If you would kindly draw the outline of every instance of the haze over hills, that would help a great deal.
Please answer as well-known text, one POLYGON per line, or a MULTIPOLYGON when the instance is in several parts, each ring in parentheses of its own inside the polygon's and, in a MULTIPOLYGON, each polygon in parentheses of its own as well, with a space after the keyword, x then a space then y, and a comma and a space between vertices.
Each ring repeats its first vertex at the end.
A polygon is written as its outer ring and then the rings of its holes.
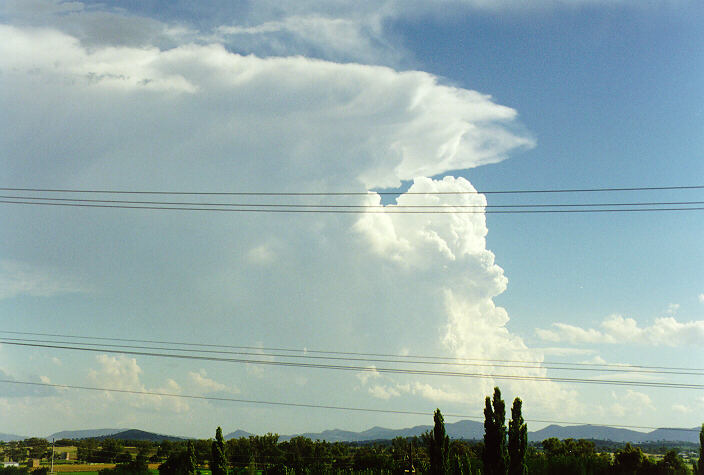
POLYGON ((77 439, 92 438, 111 435, 127 430, 126 428, 106 428, 102 429, 72 430, 56 432, 47 437, 47 440, 56 439, 54 440, 65 439, 77 439))
POLYGON ((0 433, 0 441, 10 442, 11 441, 23 440, 27 438, 27 437, 14 434, 0 433))
MULTIPOLYGON (((583 439, 606 440, 616 442, 631 442, 635 443, 661 441, 699 443, 699 428, 686 429, 660 428, 647 433, 626 429, 605 426, 589 425, 568 426, 550 425, 539 430, 527 433, 530 441, 540 441, 553 437, 564 439, 568 438, 583 439)), ((325 440, 331 442, 350 442, 380 440, 388 440, 398 437, 408 437, 419 436, 425 432, 432 429, 432 425, 420 425, 412 427, 399 429, 390 429, 376 426, 360 432, 347 431, 338 429, 328 430, 317 433, 306 433, 280 436, 279 441, 285 441, 297 436, 303 436, 315 440, 325 440)), ((113 438, 125 440, 147 440, 158 442, 165 440, 174 441, 186 440, 188 438, 154 433, 135 429, 91 429, 57 432, 47 437, 47 440, 96 438, 100 439, 113 438)), ((469 420, 464 420, 453 423, 445 423, 446 433, 453 439, 482 439, 484 432, 483 423, 469 420)), ((225 439, 248 437, 256 434, 241 430, 237 430, 225 435, 225 439)), ((7 441, 23 440, 28 437, 0 433, 0 440, 7 441)))
MULTIPOLYGON (((539 430, 527 433, 530 441, 540 441, 552 437, 563 439, 567 438, 605 440, 616 442, 632 442, 637 443, 649 441, 678 441, 699 443, 699 427, 688 430, 664 428, 654 430, 650 432, 642 432, 605 426, 588 425, 568 426, 551 425, 539 430)), ((432 425, 421 425, 402 429, 390 429, 379 427, 374 427, 361 432, 346 431, 337 429, 324 431, 319 433, 308 433, 298 434, 314 440, 325 440, 331 442, 348 442, 392 439, 396 437, 406 437, 419 436, 423 433, 432 429, 432 425)), ((484 434, 483 423, 469 420, 463 420, 453 423, 445 423, 446 432, 452 439, 482 439, 484 434)), ((226 439, 242 437, 247 437, 253 434, 240 430, 225 435, 226 439)), ((288 440, 297 435, 282 435, 279 440, 288 440)))
POLYGON ((157 442, 164 440, 174 441, 187 440, 187 438, 161 434, 135 429, 113 429, 108 428, 104 429, 93 429, 85 430, 63 431, 57 432, 47 437, 47 440, 72 439, 83 439, 92 438, 100 440, 111 438, 123 440, 147 440, 157 442))
POLYGON ((165 440, 172 441, 183 441, 188 439, 181 437, 160 434, 134 429, 129 429, 117 433, 95 437, 95 439, 102 440, 109 438, 131 441, 137 440, 144 441, 160 442, 165 440))

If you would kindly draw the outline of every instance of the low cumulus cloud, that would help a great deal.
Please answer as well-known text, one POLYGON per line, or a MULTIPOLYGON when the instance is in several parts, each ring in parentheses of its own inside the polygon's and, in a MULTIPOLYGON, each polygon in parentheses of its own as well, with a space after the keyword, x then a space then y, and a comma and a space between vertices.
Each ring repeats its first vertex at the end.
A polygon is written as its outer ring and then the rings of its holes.
POLYGON ((626 343, 656 346, 677 346, 684 345, 701 346, 704 339, 704 320, 681 322, 672 317, 657 318, 652 325, 643 327, 639 326, 636 320, 618 315, 611 315, 602 322, 599 329, 591 328, 585 328, 563 323, 554 323, 551 329, 537 329, 536 333, 541 339, 552 342, 565 342, 575 344, 622 344, 626 343))
POLYGON ((609 409, 613 416, 622 417, 627 415, 636 416, 641 415, 646 411, 652 411, 656 409, 651 398, 647 394, 629 389, 621 393, 612 392, 612 397, 614 401, 609 408, 609 409))
POLYGON ((104 402, 124 404, 128 407, 150 410, 165 410, 169 412, 184 412, 189 410, 189 406, 185 400, 178 397, 140 394, 138 393, 152 392, 166 394, 182 394, 182 388, 174 379, 167 378, 161 386, 149 388, 142 381, 143 371, 135 359, 121 355, 113 356, 103 354, 96 356, 97 368, 89 369, 88 378, 96 387, 128 392, 126 393, 107 391, 102 394, 104 402), (137 394, 128 394, 132 392, 137 394))

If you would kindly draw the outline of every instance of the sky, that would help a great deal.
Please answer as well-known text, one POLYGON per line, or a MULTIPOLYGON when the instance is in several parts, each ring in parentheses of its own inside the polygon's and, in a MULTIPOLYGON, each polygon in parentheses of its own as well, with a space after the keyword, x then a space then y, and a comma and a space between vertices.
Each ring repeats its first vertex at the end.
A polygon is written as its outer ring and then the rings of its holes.
MULTIPOLYGON (((116 427, 209 438, 215 430, 289 434, 336 428, 359 431, 374 426, 399 428, 431 423, 430 416, 349 411, 25 385, 10 381, 302 404, 453 414, 481 418, 484 399, 497 384, 508 401, 520 396, 531 431, 554 421, 658 427, 696 427, 704 420, 704 392, 700 389, 646 386, 642 383, 704 384, 704 222, 701 210, 627 213, 493 214, 489 205, 704 201, 701 189, 545 194, 493 194, 480 191, 698 186, 704 184, 704 4, 695 1, 515 0, 204 2, 9 0, 0 9, 0 188, 287 193, 358 193, 345 196, 196 196, 64 194, 64 198, 377 206, 374 213, 240 213, 0 204, 0 380, 0 432, 44 436, 60 430, 116 427), (349 371, 11 345, 12 337, 77 342, 108 338, 161 341, 249 347, 250 358, 276 363, 290 361, 269 348, 296 349, 308 362, 364 367, 349 371), (464 363, 491 360, 542 362, 518 367, 411 365, 395 362, 310 359, 321 351, 464 358, 464 363), (522 380, 385 373, 382 368, 514 374, 522 380), (698 369, 689 375, 608 371, 639 366, 698 369), (448 214, 399 214, 397 206, 453 205, 448 214), (566 382, 547 378, 573 378, 638 383, 631 385, 566 382), (569 371, 555 369, 556 363, 577 364, 569 371), (474 206, 478 213, 462 213, 457 206, 474 206), (69 335, 60 338, 7 332, 69 335)), ((6 190, 4 196, 50 196, 6 190)))

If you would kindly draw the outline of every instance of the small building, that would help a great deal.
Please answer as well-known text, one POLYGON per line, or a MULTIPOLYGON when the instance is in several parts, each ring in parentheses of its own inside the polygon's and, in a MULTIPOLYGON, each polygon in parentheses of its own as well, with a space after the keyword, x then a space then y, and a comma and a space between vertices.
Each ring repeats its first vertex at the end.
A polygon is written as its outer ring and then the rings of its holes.
POLYGON ((2 464, 3 468, 10 467, 19 467, 19 462, 7 461, 3 461, 2 464))
POLYGON ((27 467, 30 468, 39 468, 40 466, 40 459, 35 459, 37 458, 33 459, 29 459, 27 463, 27 467))

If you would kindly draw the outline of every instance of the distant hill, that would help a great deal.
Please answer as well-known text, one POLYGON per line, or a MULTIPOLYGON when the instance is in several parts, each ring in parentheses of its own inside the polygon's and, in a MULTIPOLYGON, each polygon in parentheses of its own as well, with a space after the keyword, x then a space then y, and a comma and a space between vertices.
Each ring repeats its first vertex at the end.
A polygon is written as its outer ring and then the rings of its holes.
POLYGON ((695 443, 699 443, 699 435, 700 427, 695 427, 690 430, 684 430, 677 428, 659 428, 649 433, 649 440, 654 441, 682 441, 695 443))
POLYGON ((136 441, 144 441, 161 442, 165 440, 172 441, 181 441, 188 440, 185 438, 153 433, 135 429, 130 429, 112 434, 93 437, 98 440, 103 440, 109 438, 114 439, 136 441))
MULTIPOLYGON (((280 441, 285 441, 297 436, 303 436, 315 440, 323 440, 331 442, 352 442, 376 440, 388 440, 398 437, 408 437, 419 436, 423 433, 433 428, 429 425, 419 425, 414 427, 399 429, 390 429, 376 426, 361 432, 346 431, 338 429, 328 430, 317 433, 306 433, 280 436, 280 441)), ((483 436, 483 424, 479 422, 467 420, 451 423, 445 423, 446 433, 452 438, 459 439, 481 439, 483 436)), ((248 437, 254 434, 241 430, 226 434, 225 439, 248 437)))
POLYGON ((250 436, 254 435, 253 433, 247 432, 243 430, 237 430, 235 431, 230 433, 224 436, 224 440, 243 438, 247 438, 250 436))
MULTIPOLYGON (((688 429, 666 428, 657 429, 650 432, 644 432, 598 425, 584 425, 568 426, 550 425, 542 429, 528 433, 529 440, 538 442, 553 437, 563 439, 567 438, 639 443, 664 441, 699 443, 699 428, 688 429)), ((400 429, 390 429, 376 426, 361 432, 348 431, 336 429, 315 433, 308 433, 280 436, 279 441, 285 441, 299 435, 315 440, 323 440, 331 442, 361 442, 377 440, 390 440, 396 437, 408 437, 419 436, 433 428, 430 424, 400 429)), ((53 434, 46 439, 78 439, 93 438, 101 440, 108 438, 127 440, 142 440, 160 442, 164 440, 175 441, 187 440, 187 438, 160 434, 134 429, 97 429, 93 430, 63 431, 53 434)), ((445 424, 446 432, 452 439, 482 440, 484 433, 483 423, 470 420, 463 420, 445 424)), ((237 430, 226 435, 225 439, 248 437, 255 434, 241 430, 237 430)), ((26 437, 0 433, 0 441, 24 440, 26 437)))
POLYGON ((6 442, 23 440, 27 438, 29 438, 28 437, 12 434, 0 433, 0 441, 4 441, 6 442))
MULTIPOLYGON (((589 439, 619 442, 631 442, 635 443, 663 441, 676 442, 680 441, 698 443, 699 429, 689 430, 662 428, 648 433, 606 426, 588 425, 567 426, 551 425, 542 429, 527 433, 530 441, 540 441, 553 437, 561 439, 571 438, 578 439, 589 439)), ((315 440, 323 440, 331 442, 357 442, 377 440, 388 440, 398 437, 408 437, 419 436, 425 432, 432 429, 432 425, 421 425, 402 429, 391 429, 380 427, 373 427, 361 432, 355 432, 336 429, 315 433, 307 433, 280 436, 280 441, 286 441, 298 435, 315 440)), ((483 423, 477 421, 464 420, 453 423, 445 423, 446 433, 453 439, 482 440, 484 433, 483 423)), ((226 439, 248 437, 253 434, 240 430, 227 434, 226 439)))
POLYGON ((65 431, 57 432, 48 436, 46 440, 56 439, 54 440, 65 439, 79 439, 92 438, 110 435, 127 430, 123 428, 121 429, 95 429, 83 430, 65 431))
POLYGON ((46 440, 75 439, 94 439, 103 440, 109 438, 124 440, 145 440, 159 442, 164 440, 175 441, 187 440, 187 439, 179 437, 153 433, 135 429, 94 429, 90 430, 62 431, 48 436, 46 440))
POLYGON ((602 426, 587 425, 569 426, 550 425, 540 430, 528 433, 529 440, 536 441, 540 441, 554 437, 561 439, 571 438, 578 439, 586 439, 607 440, 617 442, 632 442, 639 443, 648 440, 652 440, 647 433, 624 429, 602 426))

